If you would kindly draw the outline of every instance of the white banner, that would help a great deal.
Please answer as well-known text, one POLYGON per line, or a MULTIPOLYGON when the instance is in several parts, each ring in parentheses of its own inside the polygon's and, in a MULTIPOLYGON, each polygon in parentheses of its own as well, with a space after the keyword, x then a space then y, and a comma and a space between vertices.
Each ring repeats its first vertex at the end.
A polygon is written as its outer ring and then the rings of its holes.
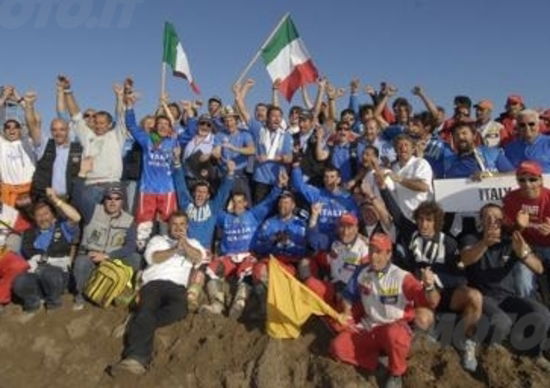
MULTIPOLYGON (((477 212, 481 207, 487 203, 501 203, 506 193, 518 187, 515 175, 486 178, 479 182, 475 182, 468 178, 450 179, 442 179, 434 180, 435 201, 447 212, 477 212)), ((544 187, 550 187, 550 173, 543 175, 544 187)))

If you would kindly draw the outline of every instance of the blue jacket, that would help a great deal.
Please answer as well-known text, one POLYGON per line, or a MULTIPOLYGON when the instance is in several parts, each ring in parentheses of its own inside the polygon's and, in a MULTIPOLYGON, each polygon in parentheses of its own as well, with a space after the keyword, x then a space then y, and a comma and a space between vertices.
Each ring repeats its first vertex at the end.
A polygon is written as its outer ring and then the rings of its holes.
POLYGON ((172 138, 165 138, 161 140, 159 144, 155 144, 147 132, 142 128, 137 125, 133 109, 128 109, 125 115, 126 125, 136 142, 138 142, 143 150, 142 157, 142 166, 143 170, 140 183, 140 191, 144 193, 165 194, 174 191, 174 183, 171 175, 172 151, 177 144, 176 140, 172 138))
POLYGON ((264 219, 269 213, 274 203, 277 199, 281 192, 280 188, 274 187, 266 198, 261 202, 252 208, 238 215, 233 213, 223 212, 217 217, 217 225, 223 232, 219 247, 221 255, 228 255, 249 252, 252 250, 252 244, 256 234, 257 230, 264 219))
MULTIPOLYGON (((455 153, 451 156, 444 159, 445 173, 445 178, 456 178, 469 177, 478 172, 482 170, 481 169, 477 160, 473 153, 465 155, 460 155, 455 153)), ((483 163, 487 171, 492 172, 509 172, 515 169, 506 156, 502 148, 496 147, 491 147, 481 146, 476 149, 480 159, 483 163)))
POLYGON ((260 228, 254 241, 253 250, 261 255, 279 255, 298 259, 303 258, 306 254, 306 221, 295 215, 288 220, 283 220, 278 216, 271 217, 264 222, 260 228))
POLYGON ((215 197, 200 207, 194 205, 193 198, 188 190, 182 167, 173 168, 173 176, 177 194, 179 208, 186 212, 189 218, 188 236, 199 241, 204 248, 211 249, 216 221, 216 217, 223 208, 228 198, 234 182, 233 176, 226 175, 215 197))
POLYGON ((345 213, 350 212, 359 218, 360 213, 357 205, 350 193, 346 191, 339 190, 333 193, 324 188, 320 188, 304 183, 302 172, 300 168, 294 168, 291 177, 293 186, 298 192, 304 196, 308 203, 312 204, 320 201, 323 205, 320 217, 318 222, 319 226, 319 232, 327 236, 327 245, 326 249, 328 249, 336 237, 336 229, 340 216, 345 213))

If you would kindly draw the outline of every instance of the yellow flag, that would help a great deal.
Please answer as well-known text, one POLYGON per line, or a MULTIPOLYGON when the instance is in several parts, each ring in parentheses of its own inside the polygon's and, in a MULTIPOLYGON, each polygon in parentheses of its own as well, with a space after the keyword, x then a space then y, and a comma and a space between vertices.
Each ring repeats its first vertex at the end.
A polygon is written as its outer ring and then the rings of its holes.
POLYGON ((340 315, 317 295, 306 286, 301 283, 284 269, 274 257, 271 257, 269 261, 269 276, 267 302, 267 314, 266 331, 271 337, 278 338, 297 338, 300 334, 301 327, 312 314, 319 315, 327 315, 337 320, 340 320, 340 315))

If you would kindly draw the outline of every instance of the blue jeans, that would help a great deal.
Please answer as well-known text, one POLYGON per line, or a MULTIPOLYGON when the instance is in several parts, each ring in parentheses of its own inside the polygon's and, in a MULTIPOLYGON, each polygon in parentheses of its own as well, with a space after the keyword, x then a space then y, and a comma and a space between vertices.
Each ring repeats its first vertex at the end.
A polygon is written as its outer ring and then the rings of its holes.
MULTIPOLYGON (((514 276, 516 287, 516 291, 518 292, 518 296, 523 297, 529 297, 533 296, 535 289, 535 274, 525 265, 522 263, 514 268, 514 276)), ((541 260, 544 266, 547 267, 550 265, 550 247, 534 246, 532 248, 533 250, 541 260)))
MULTIPOLYGON (((81 254, 76 257, 73 267, 73 274, 75 282, 76 296, 81 297, 83 292, 90 277, 97 264, 86 254, 81 254)), ((142 260, 140 254, 134 253, 124 258, 118 258, 124 263, 132 267, 135 272, 141 269, 142 260)))
POLYGON ((23 309, 26 311, 32 311, 39 308, 41 300, 44 299, 47 308, 51 309, 62 306, 61 297, 68 284, 69 274, 58 267, 47 264, 40 264, 34 273, 25 273, 18 276, 14 281, 12 288, 15 295, 23 300, 23 309))

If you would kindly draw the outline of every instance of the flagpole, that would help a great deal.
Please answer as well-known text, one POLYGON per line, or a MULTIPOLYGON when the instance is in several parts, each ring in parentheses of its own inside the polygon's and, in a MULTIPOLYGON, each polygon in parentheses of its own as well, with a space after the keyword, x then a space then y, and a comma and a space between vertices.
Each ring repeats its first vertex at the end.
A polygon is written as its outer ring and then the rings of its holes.
POLYGON ((241 83, 244 78, 258 59, 261 54, 261 52, 267 44, 273 37, 280 26, 284 23, 285 19, 289 17, 290 13, 288 11, 281 19, 261 46, 257 52, 252 59, 241 73, 239 77, 235 83, 241 83))
POLYGON ((163 59, 162 63, 161 72, 161 93, 160 97, 162 98, 166 93, 166 64, 163 59))

